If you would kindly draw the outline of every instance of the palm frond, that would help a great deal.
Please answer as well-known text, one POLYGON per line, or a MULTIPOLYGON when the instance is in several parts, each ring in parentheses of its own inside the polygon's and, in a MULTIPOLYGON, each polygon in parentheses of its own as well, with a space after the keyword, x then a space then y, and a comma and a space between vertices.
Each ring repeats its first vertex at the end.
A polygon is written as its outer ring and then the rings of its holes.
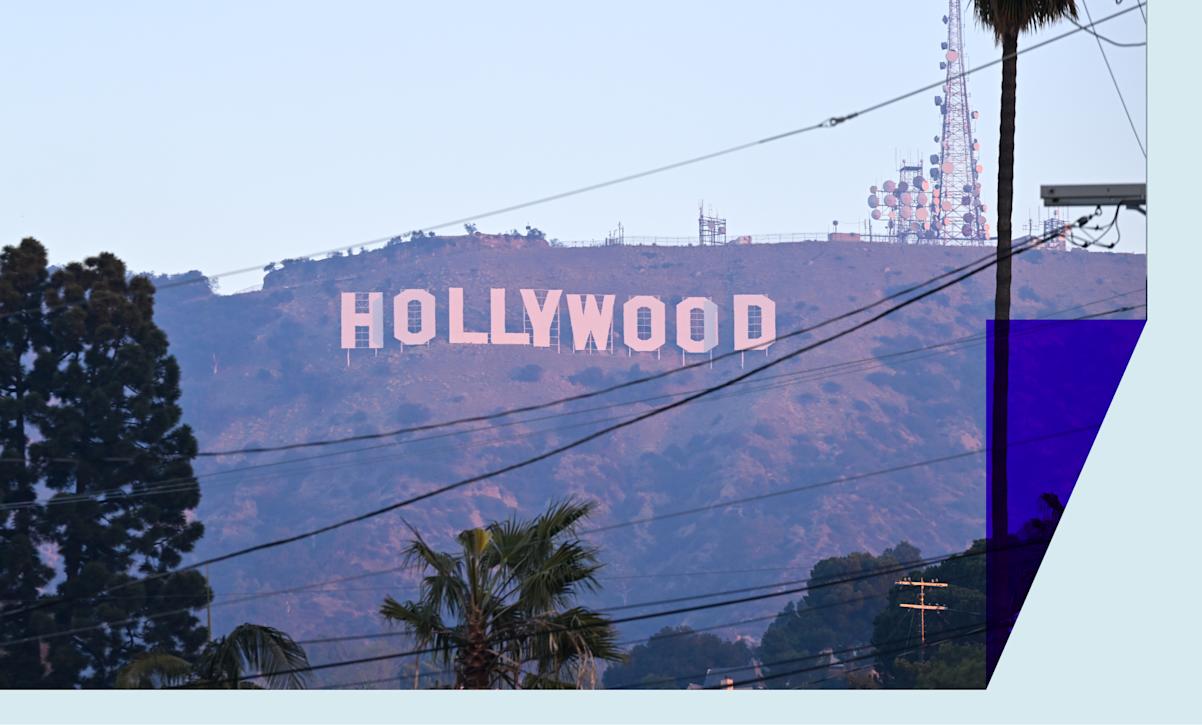
POLYGON ((621 659, 613 627, 602 614, 573 605, 580 592, 597 589, 596 573, 600 568, 597 549, 575 537, 576 525, 593 511, 596 504, 571 498, 552 503, 546 511, 530 520, 509 519, 459 533, 456 553, 435 551, 417 532, 406 550, 406 561, 424 571, 418 598, 403 603, 387 596, 379 611, 387 620, 404 625, 423 647, 432 646, 444 661, 454 661, 460 685, 472 687, 576 687, 595 682, 595 661, 621 659), (523 670, 533 664, 534 673, 523 670))
POLYGON ((993 31, 997 40, 1009 33, 1017 34, 1039 29, 1067 17, 1075 20, 1078 16, 1075 0, 974 0, 975 15, 979 24, 993 31))
POLYGON ((171 654, 162 652, 149 652, 137 657, 118 671, 115 686, 120 689, 151 689, 159 687, 170 687, 183 684, 192 676, 193 670, 192 664, 181 658, 171 654))
POLYGON ((212 642, 202 654, 196 668, 201 678, 216 687, 225 688, 240 686, 243 677, 250 675, 262 675, 271 689, 304 689, 308 673, 293 671, 310 667, 305 650, 285 633, 269 626, 246 623, 237 627, 228 635, 212 642))

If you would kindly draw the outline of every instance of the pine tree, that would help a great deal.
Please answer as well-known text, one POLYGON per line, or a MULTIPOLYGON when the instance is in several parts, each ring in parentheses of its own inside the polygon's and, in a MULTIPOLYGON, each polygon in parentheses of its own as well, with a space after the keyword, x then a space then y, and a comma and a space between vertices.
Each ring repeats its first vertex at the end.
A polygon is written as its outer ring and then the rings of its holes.
POLYGON ((197 446, 189 426, 181 424, 179 369, 163 332, 153 322, 154 287, 146 277, 129 277, 122 261, 107 253, 59 269, 49 277, 45 297, 47 340, 34 365, 49 393, 34 417, 41 439, 29 447, 43 484, 55 494, 44 512, 44 534, 60 556, 59 602, 42 609, 53 617, 53 630, 99 627, 47 640, 48 685, 59 687, 108 687, 122 666, 144 652, 166 652, 188 659, 197 655, 208 635, 192 612, 207 603, 210 593, 202 575, 189 571, 124 587, 108 595, 99 594, 109 588, 176 568, 203 534, 203 526, 189 515, 199 505, 199 489, 190 465, 197 446))
MULTIPOLYGON (((29 362, 43 352, 48 338, 42 310, 42 297, 48 280, 46 251, 36 240, 26 238, 17 246, 6 246, 0 253, 0 642, 28 639, 45 617, 38 612, 4 614, 6 610, 19 610, 38 597, 40 589, 48 583, 53 571, 41 560, 37 532, 40 510, 31 504, 35 501, 37 476, 29 460, 31 417, 44 399, 43 381, 38 381, 29 362)), ((44 672, 37 640, 0 647, 0 688, 29 688, 41 686, 44 672)))

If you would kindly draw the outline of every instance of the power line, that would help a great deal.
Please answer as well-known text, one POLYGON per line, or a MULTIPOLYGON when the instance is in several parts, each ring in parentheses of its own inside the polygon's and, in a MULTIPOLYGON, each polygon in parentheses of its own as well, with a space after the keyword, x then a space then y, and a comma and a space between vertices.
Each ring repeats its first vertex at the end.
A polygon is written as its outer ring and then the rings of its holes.
MULTIPOLYGON (((644 178, 739 152, 821 129, 831 128, 939 87, 949 81, 946 77, 934 82, 843 115, 835 114, 822 121, 679 161, 519 203, 419 228, 430 231, 471 223, 487 218, 528 208, 644 178)), ((301 255, 304 259, 349 251, 361 247, 385 243, 395 238, 395 235, 301 255)), ((1075 28, 1066 32, 1018 50, 1012 55, 1017 56, 1059 41, 1078 33, 1085 28, 1075 28)), ((963 71, 958 77, 965 77, 1002 63, 1008 56, 1002 57, 963 71)), ((213 279, 263 270, 264 264, 232 270, 207 277, 213 279)), ((1128 8, 1116 12, 1096 22, 1091 21, 1087 27, 1092 28, 1130 12, 1136 8, 1128 8)))
MULTIPOLYGON (((252 464, 214 472, 197 474, 189 478, 179 478, 142 484, 142 488, 132 491, 116 488, 77 494, 57 495, 49 499, 0 504, 0 511, 32 508, 43 505, 64 505, 81 501, 113 498, 123 500, 192 490, 203 477, 207 486, 224 482, 212 480, 247 471, 273 468, 457 436, 573 416, 678 397, 697 391, 693 389, 650 396, 598 406, 433 435, 261 464, 252 464)), ((985 333, 975 333, 929 345, 815 367, 793 372, 762 376, 761 383, 779 379, 785 382, 744 387, 737 391, 711 397, 703 402, 711 402, 854 373, 880 366, 887 360, 901 358, 898 362, 907 363, 983 341, 985 333)), ((622 419, 626 416, 611 416, 566 426, 559 426, 516 434, 509 439, 557 433, 569 429, 622 419)), ((323 467, 300 469, 297 473, 310 474, 314 472, 397 459, 398 454, 373 458, 360 458, 323 467)), ((1138 288, 1041 315, 1038 319, 1049 320, 1049 324, 1059 321, 1047 319, 1059 314, 1139 292, 1145 288, 1138 288)), ((1069 319, 1086 319, 1132 311, 1145 305, 1121 307, 1069 319)), ((466 446, 497 444, 506 439, 497 439, 455 445, 456 450, 466 446)), ((250 478, 244 477, 232 482, 239 484, 270 477, 269 473, 250 478)), ((1039 330, 1026 330, 1014 334, 1033 334, 1039 330)))
MULTIPOLYGON (((580 535, 589 535, 658 521, 701 513, 709 511, 832 486, 968 458, 988 453, 988 446, 872 471, 829 479, 823 481, 775 490, 761 494, 712 503, 702 506, 620 522, 581 531, 580 535)), ((1097 430, 1100 423, 1051 434, 1012 442, 1008 446, 1019 446, 1097 430)))
MULTIPOLYGON (((710 668, 705 672, 700 672, 674 677, 666 677, 655 680, 626 683, 605 688, 610 690, 631 689, 641 689, 645 687, 682 680, 694 680, 707 678, 711 675, 746 671, 762 667, 769 668, 815 660, 829 656, 861 652, 866 649, 875 649, 873 642, 867 642, 813 654, 771 661, 752 663, 746 665, 720 668, 710 668)), ((974 623, 944 630, 946 632, 979 628, 980 623, 974 623)), ((910 637, 882 641, 880 645, 911 642, 910 637)), ((827 669, 833 665, 821 665, 817 669, 827 669)), ((756 682, 771 678, 756 677, 756 682)), ((870 656, 877 656, 874 651, 870 656)))
MULTIPOLYGON (((735 599, 677 608, 664 611, 634 615, 605 621, 603 626, 609 626, 711 609, 780 597, 820 588, 858 581, 904 571, 908 568, 924 566, 958 557, 983 555, 985 552, 958 552, 944 557, 931 557, 902 565, 883 567, 872 573, 843 578, 811 586, 803 586, 768 594, 751 595, 735 599)), ((419 648, 400 652, 321 664, 270 673, 279 676, 332 668, 434 653, 435 648, 419 648)), ((256 679, 269 673, 257 673, 223 680, 218 684, 231 684, 256 679)), ((601 625, 583 625, 574 627, 565 627, 558 631, 567 632, 593 628, 601 625)), ((517 639, 525 636, 495 639, 493 643, 517 639)))
MULTIPOLYGON (((668 164, 515 204, 420 228, 424 230, 437 230, 532 207, 628 182, 743 151, 824 128, 831 128, 939 87, 949 81, 946 77, 937 81, 873 104, 848 114, 830 116, 825 120, 758 139, 668 164)), ((1086 26, 1076 28, 1023 48, 1008 56, 1004 56, 964 71, 956 77, 966 77, 999 64, 1006 60, 1060 41, 1077 33, 1110 21, 1136 9, 1132 7, 1116 12, 1086 26)), ((229 270, 211 275, 193 277, 158 286, 159 291, 262 270, 269 263, 229 270)), ((345 252, 358 248, 386 243, 396 239, 397 234, 362 242, 304 254, 298 258, 310 258, 345 252)), ((30 310, 19 310, 0 314, 0 319, 17 314, 25 314, 30 310)))
MULTIPOLYGON (((128 581, 96 593, 101 596, 134 584, 217 563, 297 542, 365 521, 472 484, 518 470, 559 455, 617 431, 691 403, 699 399, 737 384, 761 372, 862 329, 988 269, 1001 259, 1008 258, 1030 251, 1059 233, 1057 231, 1016 247, 988 262, 892 306, 858 323, 742 373, 676 401, 652 409, 627 420, 618 422, 547 451, 507 465, 448 484, 342 520, 293 535, 279 538, 209 558, 166 572, 128 581)), ((19 613, 51 606, 53 602, 48 601, 13 611, 19 613)), ((1084 217, 1076 223, 1081 227, 1088 219, 1084 217)))
POLYGON ((1091 29, 1081 25, 1072 17, 1067 18, 1075 25, 1076 25, 1089 34, 1094 36, 1099 39, 1117 47, 1123 48, 1144 47, 1147 45, 1147 41, 1133 42, 1118 42, 1091 29))
MULTIPOLYGON (((719 608, 785 596, 811 590, 868 579, 953 560, 983 556, 989 553, 1035 546, 1047 546, 1049 539, 1037 539, 1024 542, 994 546, 989 550, 965 551, 917 560, 894 566, 880 567, 865 573, 808 586, 804 586, 773 593, 761 594, 667 610, 624 617, 607 621, 603 623, 560 628, 556 631, 568 632, 633 622, 719 608)), ((340 661, 269 673, 259 673, 221 680, 217 684, 233 684, 266 676, 270 674, 279 675, 297 674, 311 671, 433 653, 430 648, 406 651, 352 660, 340 661)), ((529 635, 518 636, 493 639, 492 643, 522 639, 529 635)))
MULTIPOLYGON (((447 421, 405 427, 379 432, 334 438, 320 439, 279 445, 199 452, 197 457, 214 457, 275 452, 394 437, 398 435, 425 431, 469 423, 485 422, 512 415, 531 412, 604 395, 638 385, 658 380, 735 356, 744 351, 730 350, 711 359, 700 360, 679 367, 605 387, 540 403, 512 408, 488 414, 464 417, 447 421)), ((845 312, 776 337, 773 342, 779 342, 803 335, 869 311, 887 302, 913 293, 933 283, 994 259, 996 253, 990 253, 974 260, 845 312)))
MULTIPOLYGON (((712 689, 735 688, 759 683, 771 680, 828 669, 831 665, 818 665, 730 683, 723 685, 706 687, 702 689, 712 689)), ((944 631, 962 631, 962 633, 943 637, 931 643, 933 647, 943 643, 976 636, 984 633, 997 626, 976 624, 957 628, 953 628, 944 631)), ((869 653, 845 658, 840 662, 851 662, 877 658, 883 656, 904 654, 922 649, 922 645, 913 645, 884 651, 876 651, 869 653)))
MULTIPOLYGON (((640 384, 657 380, 739 354, 733 350, 709 360, 702 360, 676 368, 599 389, 536 404, 486 414, 368 434, 267 447, 246 448, 237 450, 201 452, 199 456, 221 456, 246 453, 263 453, 313 447, 321 447, 350 442, 394 437, 402 434, 426 431, 475 422, 488 422, 501 417, 540 410, 603 395, 640 384)), ((957 274, 974 266, 991 260, 994 255, 990 254, 946 271, 929 279, 902 289, 874 301, 809 326, 798 329, 775 339, 779 341, 807 333, 865 312, 886 302, 912 293, 939 280, 957 274)), ((106 495, 125 498, 151 493, 151 487, 156 492, 175 492, 195 488, 197 477, 194 475, 141 484, 142 490, 127 492, 120 488, 56 497, 50 500, 64 503, 106 495)), ((234 471, 273 467, 283 465, 288 462, 265 463, 214 473, 209 476, 228 475, 234 471)), ((7 506, 37 505, 36 502, 17 502, 7 506)), ((1015 250, 1036 238, 1029 237, 1025 242, 1015 245, 1015 250)), ((574 415, 582 411, 571 411, 559 415, 574 415)), ((313 460, 324 456, 311 456, 302 460, 313 460)), ((404 445, 402 441, 385 445, 404 445)), ((325 457, 331 457, 342 453, 329 453, 325 457)), ((25 464, 23 460, 10 461, 25 464)), ((72 462, 72 458, 61 462, 72 462)))
MULTIPOLYGON (((300 448, 319 447, 355 441, 394 437, 401 434, 426 431, 473 422, 487 422, 505 416, 534 411, 598 396, 636 385, 656 380, 736 355, 738 351, 730 351, 710 360, 704 360, 603 388, 538 404, 509 409, 489 414, 342 438, 326 439, 262 448, 249 448, 230 451, 203 452, 199 455, 216 456, 232 455, 236 453, 264 453, 300 448)), ((854 316, 874 308, 890 300, 910 294, 941 279, 960 273, 976 265, 992 261, 995 255, 990 254, 878 299, 815 324, 778 337, 778 341, 807 333, 854 316)), ((196 485, 196 475, 141 484, 147 488, 166 491, 189 490, 196 485), (177 487, 168 488, 167 484, 181 484, 177 487)), ((140 495, 151 491, 126 492, 119 488, 75 495, 88 498, 106 494, 127 496, 140 495)), ((249 470, 283 465, 288 462, 265 463, 214 473, 209 476, 226 475, 236 470, 249 470)), ((1036 237, 1030 237, 1014 247, 1015 251, 1035 241, 1036 237)), ((76 500, 73 496, 59 496, 52 500, 66 502, 76 500)), ((559 415, 574 415, 583 411, 570 411, 559 415)), ((18 502, 15 507, 34 503, 30 502, 18 502)), ((301 460, 313 460, 323 456, 312 456, 301 460)), ((385 445, 403 445, 403 441, 385 445)), ((372 448, 361 448, 357 451, 369 450, 372 448)), ((340 453, 326 454, 331 457, 340 453)))
MULTIPOLYGON (((705 506, 620 522, 578 532, 583 536, 616 529, 703 512, 854 481, 948 461, 972 457, 986 452, 988 448, 980 448, 947 456, 909 463, 882 470, 869 472, 769 492, 753 496, 719 502, 705 506)), ((236 599, 217 602, 215 606, 228 606, 268 597, 311 591, 320 587, 403 571, 408 567, 402 566, 319 582, 287 589, 255 593, 236 599)), ((779 587, 805 582, 812 582, 812 578, 807 578, 687 596, 622 605, 601 609, 608 612, 647 607, 779 587)), ((106 627, 169 616, 193 611, 196 607, 187 607, 116 621, 99 623, 12 641, 0 643, 3 646, 102 629, 106 627)), ((1015 441, 1009 445, 1016 447, 1095 430, 1099 427, 1100 423, 1051 434, 1015 441)), ((357 635, 346 635, 301 641, 300 644, 326 643, 398 636, 386 632, 357 635)), ((703 573, 749 573, 757 570, 745 569, 703 573)), ((785 571, 804 567, 784 567, 785 571)), ((97 597, 102 601, 116 597, 97 597)), ((49 599, 38 604, 55 603, 49 599)), ((31 605, 28 609, 42 608, 31 605)))
MULTIPOLYGON (((1096 41, 1113 84, 1138 146, 1143 156, 1147 158, 1146 150, 1136 128, 1135 124, 1109 60, 1100 36, 1094 33, 1096 41)), ((1086 0, 1080 0, 1092 27, 1093 23, 1086 0)), ((1129 12, 1130 8, 1123 12, 1129 12)))
MULTIPOLYGON (((741 620, 695 629, 686 625, 674 631, 654 634, 650 637, 642 637, 618 643, 617 647, 650 644, 651 640, 660 641, 690 636, 749 623, 756 623, 776 619, 782 615, 779 613, 741 620)), ((882 594, 840 600, 821 605, 809 606, 797 612, 798 616, 857 603, 885 598, 888 595, 882 594)), ((355 681, 331 685, 324 685, 316 689, 338 689, 385 682, 399 681, 399 676, 355 681)), ((824 655, 814 655, 772 662, 765 662, 744 667, 726 668, 716 672, 725 672, 751 669, 757 666, 769 667, 781 664, 787 664, 824 655)), ((420 677, 454 675, 454 669, 443 669, 427 673, 422 673, 420 677)), ((664 679, 656 682, 670 682, 679 679, 694 679, 708 675, 715 670, 706 673, 664 679)), ((605 689, 627 689, 639 686, 646 683, 614 686, 605 689)), ((297 641, 301 646, 312 642, 319 643, 326 640, 297 641)), ((870 646, 866 644, 844 651, 852 651, 870 646)), ((899 639, 891 641, 909 641, 899 639)))
MULTIPOLYGON (((813 580, 809 578, 769 584, 743 589, 697 594, 681 598, 660 600, 656 602, 647 602, 620 607, 599 609, 600 612, 611 612, 626 608, 642 607, 702 599, 769 588, 791 585, 804 582, 822 581, 821 579, 813 580)), ((339 635, 299 640, 295 643, 302 645, 324 644, 398 637, 411 636, 409 632, 401 630, 348 635, 339 635)), ((706 632, 738 625, 763 621, 776 618, 777 614, 764 617, 759 617, 695 629, 663 635, 654 635, 658 639, 706 632)), ((817 611, 880 598, 879 596, 866 596, 808 608, 804 611, 817 611)), ((619 647, 639 644, 645 641, 647 637, 643 637, 618 643, 619 647)), ((889 576, 887 573, 876 576, 889 576)))

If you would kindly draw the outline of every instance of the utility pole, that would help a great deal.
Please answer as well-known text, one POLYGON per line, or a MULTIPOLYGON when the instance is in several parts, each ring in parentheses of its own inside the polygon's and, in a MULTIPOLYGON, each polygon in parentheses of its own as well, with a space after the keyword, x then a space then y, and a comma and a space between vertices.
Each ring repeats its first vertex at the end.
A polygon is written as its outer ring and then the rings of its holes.
POLYGON ((944 582, 920 580, 916 581, 908 579, 896 581, 895 585, 906 586, 915 586, 919 588, 919 604, 900 603, 898 607, 920 610, 920 640, 921 646, 925 647, 925 611, 945 611, 947 606, 926 604, 925 599, 925 591, 926 587, 947 588, 948 584, 944 582))

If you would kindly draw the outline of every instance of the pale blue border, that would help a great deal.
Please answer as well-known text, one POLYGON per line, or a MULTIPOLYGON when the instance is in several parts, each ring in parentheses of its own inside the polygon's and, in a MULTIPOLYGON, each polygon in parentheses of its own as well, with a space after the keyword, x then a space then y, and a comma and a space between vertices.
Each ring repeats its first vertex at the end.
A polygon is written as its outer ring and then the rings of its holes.
MULTIPOLYGON (((991 686, 986 692, 596 692, 592 693, 326 692, 135 693, 131 692, 0 693, 0 722, 89 723, 561 723, 638 723, 933 722, 942 723, 1055 722, 1200 722, 1197 621, 1202 592, 1197 566, 1202 518, 1202 475, 1198 474, 1201 354, 1202 247, 1190 212, 1197 206, 1198 91, 1196 51, 1202 43, 1202 2, 1159 0, 1149 24, 1149 188, 1157 211, 1149 226, 1150 320, 991 686)), ((1107 112, 1110 87, 1075 87, 1073 68, 1062 69, 1074 103, 1098 105, 1098 113, 1107 112)))

